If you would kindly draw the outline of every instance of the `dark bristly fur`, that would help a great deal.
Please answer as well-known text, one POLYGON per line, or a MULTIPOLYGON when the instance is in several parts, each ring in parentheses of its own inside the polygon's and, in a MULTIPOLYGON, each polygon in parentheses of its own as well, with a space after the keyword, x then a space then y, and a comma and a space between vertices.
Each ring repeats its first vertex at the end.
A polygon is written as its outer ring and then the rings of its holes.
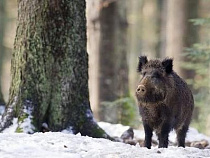
POLYGON ((145 134, 145 147, 151 149, 151 144, 152 132, 155 131, 159 141, 159 148, 163 147, 166 148, 168 147, 168 138, 169 132, 173 129, 175 129, 177 136, 177 140, 178 146, 185 147, 185 139, 191 119, 194 105, 193 97, 191 92, 184 80, 177 75, 173 70, 173 60, 169 58, 164 59, 163 61, 157 60, 152 60, 148 61, 146 56, 139 57, 139 62, 137 70, 142 74, 142 78, 140 82, 136 91, 136 96, 138 100, 139 108, 140 113, 142 117, 145 134))

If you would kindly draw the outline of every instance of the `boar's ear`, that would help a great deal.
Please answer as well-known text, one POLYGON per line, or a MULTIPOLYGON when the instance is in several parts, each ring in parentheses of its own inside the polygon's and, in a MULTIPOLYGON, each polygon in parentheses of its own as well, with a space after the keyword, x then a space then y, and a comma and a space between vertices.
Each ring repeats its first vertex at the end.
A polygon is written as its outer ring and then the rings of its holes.
POLYGON ((144 66, 148 61, 146 56, 141 56, 140 55, 139 60, 137 71, 140 72, 141 72, 143 64, 144 66))
POLYGON ((173 59, 167 58, 163 60, 162 63, 162 64, 165 69, 166 73, 168 73, 168 74, 172 72, 173 68, 173 59))

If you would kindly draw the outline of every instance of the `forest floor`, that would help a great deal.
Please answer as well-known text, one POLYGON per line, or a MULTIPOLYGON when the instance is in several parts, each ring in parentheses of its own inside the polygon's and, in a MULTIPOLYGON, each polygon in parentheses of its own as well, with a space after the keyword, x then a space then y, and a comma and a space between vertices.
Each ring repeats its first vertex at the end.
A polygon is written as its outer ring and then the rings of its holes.
MULTIPOLYGON (((113 142, 109 140, 103 139, 93 138, 86 136, 81 136, 80 134, 74 135, 69 131, 65 130, 61 132, 51 132, 30 134, 20 133, 14 133, 15 122, 13 126, 12 126, 2 133, 0 133, 0 157, 3 158, 151 158, 153 157, 158 158, 162 157, 169 158, 193 158, 210 157, 210 149, 200 149, 193 147, 189 147, 183 148, 170 145, 169 148, 163 148, 159 149, 157 146, 153 146, 150 150, 144 147, 142 147, 138 144, 134 146, 134 145, 125 144, 120 142, 113 142)), ((99 122, 99 124, 109 135, 118 137, 122 136, 120 135, 130 127, 124 126, 120 124, 111 124, 103 122, 99 122)), ((196 129, 190 128, 187 135, 186 142, 189 142, 205 140, 210 143, 210 138, 198 132, 196 129)), ((144 137, 144 132, 141 130, 134 130, 134 140, 142 140, 144 137)), ((169 139, 171 143, 175 142, 175 132, 171 132, 169 139)), ((154 141, 156 138, 154 135, 154 141)))

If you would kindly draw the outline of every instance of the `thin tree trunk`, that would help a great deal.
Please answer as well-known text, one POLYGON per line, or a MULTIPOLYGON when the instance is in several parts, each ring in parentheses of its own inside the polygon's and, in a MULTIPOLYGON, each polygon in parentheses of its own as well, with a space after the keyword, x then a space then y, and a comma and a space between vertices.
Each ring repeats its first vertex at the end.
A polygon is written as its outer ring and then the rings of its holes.
MULTIPOLYGON (((198 43, 198 26, 196 26, 189 20, 198 18, 198 15, 199 1, 195 0, 189 0, 187 6, 188 4, 187 17, 187 24, 186 35, 184 39, 185 44, 184 45, 185 48, 189 48, 193 46, 193 44, 198 43)), ((194 78, 195 74, 195 72, 194 70, 190 70, 184 69, 182 70, 184 74, 183 73, 183 78, 187 79, 191 79, 194 78)), ((184 58, 184 62, 193 62, 190 58, 186 57, 182 57, 184 58)), ((192 86, 191 87, 192 89, 192 86)))
POLYGON ((159 24, 160 18, 160 9, 158 3, 160 2, 157 0, 146 0, 143 2, 142 11, 142 31, 141 35, 142 45, 142 50, 141 50, 143 54, 148 56, 151 58, 153 58, 158 57, 159 51, 159 38, 160 22, 159 24))
POLYGON ((197 18, 198 2, 199 1, 193 0, 177 0, 179 1, 168 0, 167 3, 167 11, 166 32, 166 56, 173 57, 174 59, 174 65, 175 69, 182 77, 186 79, 191 78, 194 76, 194 71, 187 70, 182 67, 181 65, 186 61, 190 61, 191 60, 184 56, 185 50, 185 48, 190 47, 197 41, 197 36, 196 27, 188 20, 195 18, 197 18))
POLYGON ((167 0, 160 0, 160 7, 161 13, 160 17, 161 15, 160 19, 161 23, 160 21, 160 46, 159 57, 161 58, 165 58, 166 54, 165 50, 166 52, 166 27, 167 17, 166 19, 167 15, 167 0))
POLYGON ((32 1, 28 0, 20 0, 18 6, 18 21, 12 63, 12 81, 10 91, 9 104, 8 102, 6 112, 4 115, 1 129, 8 127, 11 123, 13 117, 18 117, 18 126, 17 131, 21 132, 29 132, 40 131, 43 123, 47 123, 51 131, 59 131, 67 128, 71 128, 75 134, 79 132, 83 135, 95 137, 103 137, 110 138, 94 121, 89 102, 88 79, 88 56, 86 50, 86 24, 85 9, 86 5, 85 0, 79 0, 75 1, 65 0, 64 1, 52 0, 41 1, 37 0, 32 1), (24 126, 25 119, 29 119, 33 126, 26 131, 27 127, 24 126))
POLYGON ((184 50, 185 44, 185 39, 187 31, 187 25, 188 21, 187 16, 188 4, 188 0, 168 0, 167 3, 167 12, 166 31, 166 56, 174 58, 174 68, 179 75, 184 76, 184 72, 183 72, 181 67, 180 66, 183 61, 183 57, 182 55, 184 50))
POLYGON ((110 108, 108 108, 109 105, 103 103, 108 102, 112 102, 120 98, 126 97, 128 94, 128 78, 127 55, 127 29, 128 23, 127 25, 126 6, 126 0, 118 1, 112 1, 109 3, 105 3, 109 1, 103 0, 99 18, 100 22, 101 30, 100 43, 100 47, 99 52, 100 50, 99 61, 100 65, 99 74, 100 79, 99 82, 100 91, 99 92, 99 99, 100 107, 103 107, 100 113, 100 120, 108 121, 110 122, 117 123, 119 120, 118 111, 117 106, 111 107, 112 111, 110 113, 110 108))
POLYGON ((129 85, 130 93, 133 95, 131 96, 135 96, 135 91, 139 78, 139 77, 137 74, 137 66, 138 58, 141 54, 140 50, 142 49, 141 33, 142 23, 140 16, 141 18, 142 11, 141 11, 143 3, 143 0, 134 0, 128 2, 130 3, 128 13, 129 11, 129 22, 128 35, 129 33, 128 40, 128 49, 130 53, 128 53, 129 73, 129 85))
POLYGON ((4 55, 5 51, 3 43, 4 38, 5 26, 5 14, 6 16, 5 9, 5 0, 1 0, 0 3, 0 23, 1 21, 0 28, 0 106, 1 104, 5 104, 5 102, 3 96, 1 84, 2 75, 2 71, 3 63, 4 55))
POLYGON ((99 113, 100 109, 99 104, 99 57, 100 29, 101 25, 100 27, 99 15, 101 8, 101 0, 88 0, 87 3, 87 37, 88 35, 87 47, 89 55, 89 86, 91 107, 93 111, 93 113, 96 119, 99 120, 99 113))

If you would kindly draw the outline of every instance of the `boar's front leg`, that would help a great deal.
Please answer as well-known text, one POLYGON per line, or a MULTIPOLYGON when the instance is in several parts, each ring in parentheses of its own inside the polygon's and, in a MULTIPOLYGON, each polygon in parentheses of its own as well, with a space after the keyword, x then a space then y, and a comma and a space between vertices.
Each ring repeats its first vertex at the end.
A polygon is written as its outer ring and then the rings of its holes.
POLYGON ((143 126, 144 126, 145 136, 144 146, 148 148, 149 149, 151 149, 151 144, 152 138, 153 132, 152 134, 153 131, 151 127, 146 123, 144 123, 143 126))
POLYGON ((156 133, 158 137, 159 143, 158 149, 159 148, 167 148, 168 146, 168 138, 169 134, 171 127, 170 129, 170 124, 166 123, 165 123, 161 126, 160 131, 157 131, 156 133))

